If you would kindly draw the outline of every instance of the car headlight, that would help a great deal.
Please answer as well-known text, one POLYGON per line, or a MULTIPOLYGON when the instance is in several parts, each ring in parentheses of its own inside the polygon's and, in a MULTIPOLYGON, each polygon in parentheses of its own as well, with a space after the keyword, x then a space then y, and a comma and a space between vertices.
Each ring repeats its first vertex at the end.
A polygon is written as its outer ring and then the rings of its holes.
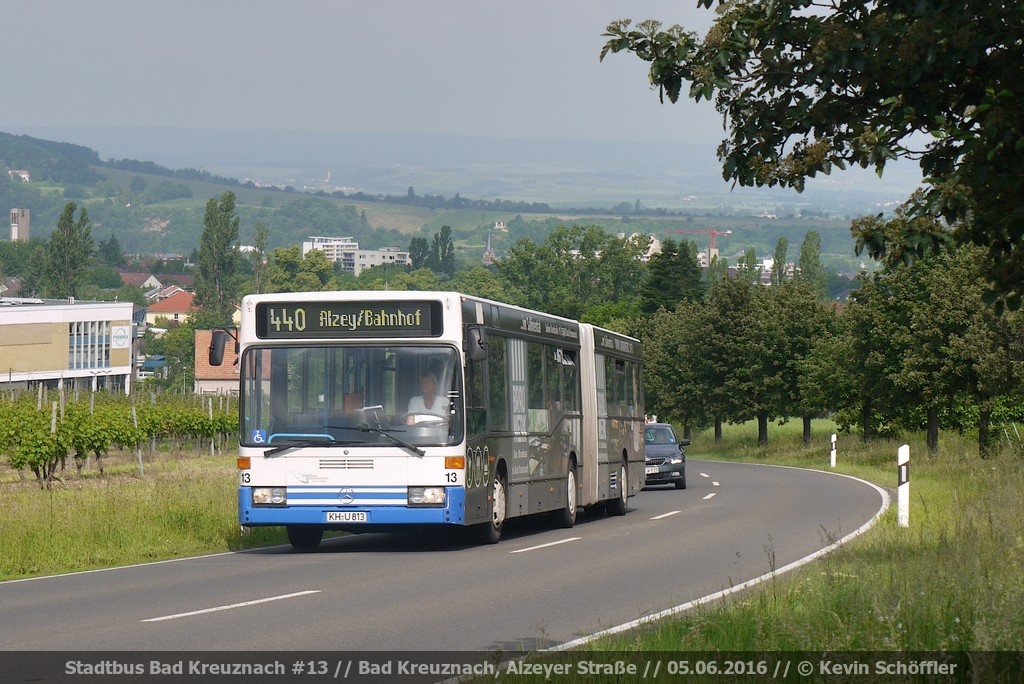
POLYGON ((682 456, 676 456, 671 458, 669 462, 672 464, 680 464, 684 462, 684 460, 682 456))
POLYGON ((285 505, 287 500, 285 487, 256 487, 252 489, 252 497, 253 505, 272 506, 281 506, 285 505))
POLYGON ((407 497, 408 505, 413 506, 444 506, 446 497, 444 487, 409 487, 407 497))

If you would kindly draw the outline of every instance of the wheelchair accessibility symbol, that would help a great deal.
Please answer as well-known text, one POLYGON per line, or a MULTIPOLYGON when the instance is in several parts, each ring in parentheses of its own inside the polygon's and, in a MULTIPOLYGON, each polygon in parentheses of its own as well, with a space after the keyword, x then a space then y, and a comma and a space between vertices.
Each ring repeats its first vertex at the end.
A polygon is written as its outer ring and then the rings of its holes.
POLYGON ((266 431, 261 429, 253 430, 251 441, 256 444, 262 444, 266 443, 266 431))

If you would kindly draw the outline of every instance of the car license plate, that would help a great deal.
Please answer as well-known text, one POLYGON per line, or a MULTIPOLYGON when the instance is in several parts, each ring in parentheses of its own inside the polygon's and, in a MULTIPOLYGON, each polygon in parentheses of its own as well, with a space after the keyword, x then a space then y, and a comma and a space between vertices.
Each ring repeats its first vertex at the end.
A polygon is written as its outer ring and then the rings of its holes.
POLYGON ((657 466, 646 466, 645 469, 645 474, 648 475, 656 474, 660 471, 659 470, 657 466))
POLYGON ((326 522, 331 523, 364 523, 368 521, 368 513, 364 511, 330 511, 326 513, 326 522))

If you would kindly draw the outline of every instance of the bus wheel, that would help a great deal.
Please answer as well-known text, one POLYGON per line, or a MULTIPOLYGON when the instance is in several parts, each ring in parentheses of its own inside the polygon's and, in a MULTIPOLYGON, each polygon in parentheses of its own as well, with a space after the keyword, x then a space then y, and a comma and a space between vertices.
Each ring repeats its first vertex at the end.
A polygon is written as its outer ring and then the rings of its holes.
POLYGON ((297 549, 313 549, 319 546, 323 536, 323 529, 315 526, 286 526, 288 540, 293 547, 297 549))
POLYGON ((504 475, 500 472, 495 474, 493 484, 490 521, 477 526, 476 535, 479 542, 489 544, 497 543, 500 539, 507 513, 507 485, 504 475))
POLYGON ((571 528, 575 525, 577 517, 577 482, 575 464, 570 463, 566 481, 565 497, 566 505, 565 507, 552 513, 553 522, 557 527, 566 528, 571 528))
POLYGON ((620 467, 617 484, 619 494, 617 498, 607 501, 606 510, 609 515, 620 516, 625 514, 627 509, 628 491, 628 486, 627 471, 625 463, 621 463, 620 467))

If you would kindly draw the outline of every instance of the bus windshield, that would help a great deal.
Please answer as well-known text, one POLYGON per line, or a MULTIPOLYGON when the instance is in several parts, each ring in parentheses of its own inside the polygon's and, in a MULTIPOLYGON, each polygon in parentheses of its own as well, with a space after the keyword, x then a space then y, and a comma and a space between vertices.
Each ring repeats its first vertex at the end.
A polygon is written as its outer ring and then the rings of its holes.
MULTIPOLYGON (((463 404, 459 358, 454 348, 443 345, 331 345, 321 344, 246 348, 240 361, 241 387, 241 446, 266 447, 354 445, 397 446, 435 446, 461 443, 463 436, 463 404)), ((295 453, 282 448, 274 453, 295 453)))

